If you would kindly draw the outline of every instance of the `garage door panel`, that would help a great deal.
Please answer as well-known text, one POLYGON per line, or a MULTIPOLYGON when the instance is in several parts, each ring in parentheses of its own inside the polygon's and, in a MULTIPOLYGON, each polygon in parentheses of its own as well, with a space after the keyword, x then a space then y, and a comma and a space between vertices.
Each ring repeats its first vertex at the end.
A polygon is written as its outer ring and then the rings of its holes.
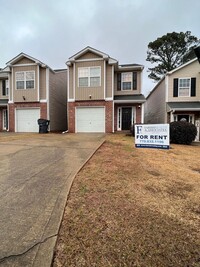
POLYGON ((39 127, 37 121, 40 117, 40 109, 38 108, 31 109, 31 108, 29 109, 16 109, 16 132, 38 132, 39 127))
POLYGON ((77 108, 76 111, 76 131, 79 132, 105 132, 105 109, 102 107, 90 107, 86 108, 77 108))

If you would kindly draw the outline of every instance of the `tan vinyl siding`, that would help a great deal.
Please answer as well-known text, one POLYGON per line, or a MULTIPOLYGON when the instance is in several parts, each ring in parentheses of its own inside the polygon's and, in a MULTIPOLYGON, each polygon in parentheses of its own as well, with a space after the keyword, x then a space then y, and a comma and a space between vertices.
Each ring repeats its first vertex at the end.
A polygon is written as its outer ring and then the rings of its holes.
POLYGON ((1 93, 3 93, 2 88, 2 80, 0 80, 0 99, 8 99, 8 96, 5 96, 1 93))
MULTIPOLYGON (((141 72, 138 72, 137 70, 137 90, 117 90, 117 73, 115 73, 114 80, 114 94, 117 95, 130 95, 141 94, 141 72)), ((125 72, 134 72, 132 71, 122 71, 125 72)))
POLYGON ((200 101, 200 66, 198 62, 199 61, 196 61, 192 63, 175 72, 168 76, 169 78, 168 84, 169 92, 169 97, 168 102, 175 102, 194 101, 200 101), (196 97, 173 97, 173 79, 176 78, 193 78, 196 77, 196 97))
POLYGON ((67 70, 65 71, 53 73, 54 72, 50 71, 49 76, 49 102, 50 110, 49 108, 50 130, 53 131, 62 131, 67 129, 67 70))
POLYGON ((73 87, 73 65, 72 67, 68 67, 69 75, 69 94, 68 98, 70 99, 74 99, 74 94, 73 90, 74 92, 73 87))
POLYGON ((96 54, 91 52, 88 52, 86 53, 76 59, 78 60, 89 59, 98 58, 102 58, 102 57, 96 54))
POLYGON ((38 81, 37 66, 20 66, 18 67, 13 67, 13 87, 14 85, 13 92, 13 101, 16 102, 31 102, 38 101, 38 89, 37 87, 38 81), (25 89, 27 90, 21 89, 16 89, 16 83, 15 76, 16 72, 20 72, 21 71, 35 71, 35 88, 33 89, 25 89), (23 95, 25 98, 25 100, 23 100, 23 95))
POLYGON ((144 105, 144 122, 147 123, 166 123, 166 113, 165 94, 165 80, 163 80, 150 95, 147 99, 144 105))
POLYGON ((100 100, 104 99, 104 61, 95 61, 91 62, 76 62, 75 65, 76 72, 75 89, 75 100, 90 100, 90 97, 89 97, 91 94, 91 100, 100 100), (99 87, 78 87, 78 68, 85 67, 95 67, 93 66, 97 66, 101 67, 101 86, 99 87))
POLYGON ((28 58, 24 57, 23 58, 19 60, 16 62, 15 61, 15 65, 18 64, 16 65, 21 64, 34 64, 36 63, 28 58))
POLYGON ((107 64, 106 67, 106 98, 111 98, 113 93, 112 92, 112 78, 113 80, 112 73, 112 66, 111 66, 107 64))
POLYGON ((41 68, 40 66, 40 74, 39 78, 40 82, 39 81, 40 87, 40 100, 44 99, 42 100, 46 99, 46 68, 41 68))

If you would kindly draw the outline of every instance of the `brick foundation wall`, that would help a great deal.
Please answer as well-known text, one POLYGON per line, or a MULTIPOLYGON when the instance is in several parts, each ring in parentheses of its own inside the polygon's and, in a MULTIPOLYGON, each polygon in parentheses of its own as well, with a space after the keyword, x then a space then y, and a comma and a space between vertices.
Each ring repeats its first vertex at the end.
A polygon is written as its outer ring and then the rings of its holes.
POLYGON ((69 132, 74 133, 75 133, 75 108, 78 107, 105 107, 105 129, 106 133, 112 133, 113 131, 113 102, 111 101, 79 101, 75 102, 69 102, 68 105, 68 128, 69 132))
POLYGON ((9 113, 8 112, 9 118, 9 131, 11 132, 15 132, 15 109, 18 108, 33 108, 37 107, 40 108, 40 118, 47 119, 47 104, 45 103, 17 103, 13 104, 10 104, 8 105, 9 113))

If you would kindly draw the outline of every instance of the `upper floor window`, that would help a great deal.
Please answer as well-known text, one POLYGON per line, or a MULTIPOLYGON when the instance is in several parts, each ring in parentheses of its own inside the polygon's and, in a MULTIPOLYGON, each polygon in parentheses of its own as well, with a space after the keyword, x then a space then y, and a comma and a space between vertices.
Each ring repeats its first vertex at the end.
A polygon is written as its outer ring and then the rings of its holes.
POLYGON ((83 67, 78 69, 78 73, 79 87, 97 87, 101 86, 101 68, 99 67, 83 67))
POLYGON ((2 80, 2 95, 4 96, 8 96, 8 90, 9 92, 8 84, 8 80, 2 80))
POLYGON ((189 78, 180 78, 179 81, 179 96, 190 96, 190 85, 191 79, 189 78))
POLYGON ((132 86, 132 72, 125 72, 127 73, 122 73, 121 76, 122 88, 121 86, 122 90, 131 90, 132 86))
POLYGON ((137 90, 137 72, 124 72, 120 73, 117 73, 117 90, 122 90, 126 91, 131 90, 137 90))
POLYGON ((196 78, 175 78, 173 84, 173 97, 192 97, 196 96, 196 78))
POLYGON ((34 89, 35 87, 35 72, 33 71, 23 71, 21 72, 16 72, 16 89, 34 89))

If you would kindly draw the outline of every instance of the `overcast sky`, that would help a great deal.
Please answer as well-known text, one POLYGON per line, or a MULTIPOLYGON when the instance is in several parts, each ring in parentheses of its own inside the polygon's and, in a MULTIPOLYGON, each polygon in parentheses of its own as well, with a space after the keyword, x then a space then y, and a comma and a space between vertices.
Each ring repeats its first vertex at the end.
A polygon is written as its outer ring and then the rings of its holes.
POLYGON ((0 0, 0 67, 4 67, 6 63, 21 52, 23 52, 42 61, 47 64, 53 69, 66 67, 65 63, 68 58, 82 49, 87 46, 91 46, 108 54, 119 61, 119 64, 134 63, 143 64, 145 67, 143 78, 143 92, 145 95, 152 89, 154 85, 147 77, 147 69, 150 65, 146 60, 146 55, 148 43, 169 32, 191 31, 193 35, 200 38, 200 0, 55 0, 0 0))

